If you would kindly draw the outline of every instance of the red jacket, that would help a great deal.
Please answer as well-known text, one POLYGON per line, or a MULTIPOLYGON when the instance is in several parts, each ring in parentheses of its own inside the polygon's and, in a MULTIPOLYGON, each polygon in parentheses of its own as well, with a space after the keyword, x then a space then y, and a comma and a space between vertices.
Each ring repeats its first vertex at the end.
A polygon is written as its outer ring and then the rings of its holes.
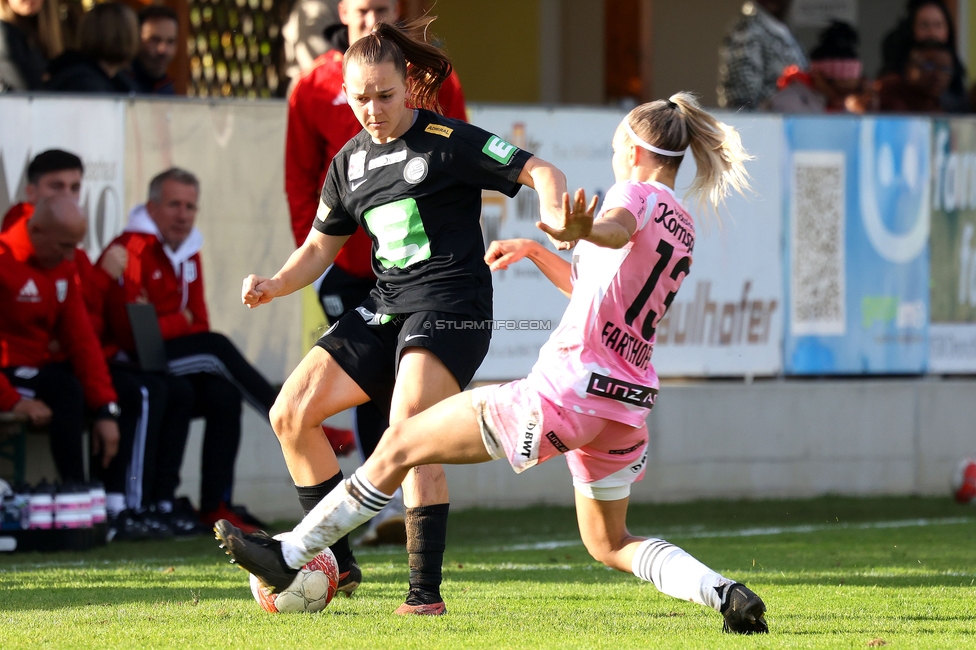
MULTIPOLYGON (((295 244, 301 246, 307 237, 315 217, 324 181, 331 161, 348 140, 360 132, 362 127, 349 105, 342 88, 342 52, 330 50, 317 58, 310 69, 296 83, 289 100, 285 158, 285 187, 288 198, 295 244)), ((335 264, 351 275, 364 278, 373 277, 371 265, 371 239, 359 228, 337 255, 335 264)), ((441 87, 438 99, 447 117, 466 120, 464 96, 457 75, 453 72, 441 87)))
MULTIPOLYGON (((40 368, 54 360, 51 350, 51 341, 59 341, 82 385, 88 406, 97 409, 117 399, 99 344, 88 318, 74 263, 66 260, 53 269, 43 269, 34 259, 34 248, 29 239, 26 219, 20 219, 0 236, 0 368, 26 366, 40 368)), ((0 411, 10 410, 20 400, 20 396, 4 375, 0 374, 0 411)))
MULTIPOLYGON (((79 247, 75 252, 74 261, 83 295, 84 302, 96 337, 101 341, 105 330, 104 308, 106 295, 113 281, 112 277, 100 266, 93 266, 85 250, 79 247)), ((5 232, 21 221, 26 222, 33 215, 34 209, 33 203, 20 203, 11 207, 3 219, 0 232, 5 232)), ((110 358, 116 350, 114 346, 103 350, 105 358, 110 358)), ((55 353, 55 360, 65 360, 63 352, 55 353)))
POLYGON ((130 223, 126 230, 111 243, 123 245, 128 250, 128 262, 120 282, 112 284, 106 298, 106 313, 109 339, 126 351, 133 351, 135 347, 126 310, 126 304, 146 300, 155 306, 162 336, 166 340, 195 333, 209 331, 209 318, 205 302, 202 266, 197 241, 203 242, 197 231, 181 246, 177 260, 179 275, 158 235, 148 231, 150 227, 132 227, 139 219, 145 225, 148 215, 137 216, 138 208, 130 216, 130 223), (192 325, 185 317, 184 310, 189 310, 192 315, 192 325))
POLYGON ((75 264, 77 273, 83 292, 84 301, 94 333, 102 345, 103 356, 107 359, 111 358, 118 350, 118 346, 113 343, 106 341, 106 330, 105 311, 106 299, 114 281, 112 277, 100 266, 94 266, 84 249, 79 248, 75 252, 75 264))
POLYGON ((33 204, 24 202, 13 205, 6 213, 0 226, 0 232, 5 232, 10 229, 13 225, 20 221, 25 221, 33 215, 34 209, 33 204))

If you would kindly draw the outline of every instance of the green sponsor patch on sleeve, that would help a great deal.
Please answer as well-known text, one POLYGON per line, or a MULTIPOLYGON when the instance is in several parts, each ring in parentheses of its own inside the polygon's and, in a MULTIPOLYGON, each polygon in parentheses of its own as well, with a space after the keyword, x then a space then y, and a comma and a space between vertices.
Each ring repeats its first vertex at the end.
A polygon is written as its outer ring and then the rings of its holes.
POLYGON ((508 164, 514 154, 518 148, 497 136, 492 136, 483 148, 483 152, 490 157, 502 164, 508 164))

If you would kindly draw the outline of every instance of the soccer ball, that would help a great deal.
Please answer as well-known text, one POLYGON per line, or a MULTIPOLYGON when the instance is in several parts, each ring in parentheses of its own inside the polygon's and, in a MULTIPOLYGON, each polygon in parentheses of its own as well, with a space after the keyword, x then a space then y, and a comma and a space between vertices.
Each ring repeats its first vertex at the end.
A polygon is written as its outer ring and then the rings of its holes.
POLYGON ((961 462, 956 471, 953 478, 953 491, 955 499, 960 503, 973 503, 976 498, 976 458, 970 458, 961 462))
POLYGON ((337 562, 332 552, 327 548, 302 567, 292 584, 285 590, 276 594, 268 593, 256 576, 250 574, 250 588, 255 599, 266 612, 273 613, 318 612, 322 610, 330 603, 336 592, 339 579, 339 572, 337 562))

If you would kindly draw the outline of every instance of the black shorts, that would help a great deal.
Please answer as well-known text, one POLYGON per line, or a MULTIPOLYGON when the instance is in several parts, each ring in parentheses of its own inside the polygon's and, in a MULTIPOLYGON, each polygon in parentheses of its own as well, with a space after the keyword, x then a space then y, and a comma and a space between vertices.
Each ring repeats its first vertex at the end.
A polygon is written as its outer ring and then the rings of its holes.
POLYGON ((429 311, 386 317, 387 322, 380 323, 381 318, 362 307, 343 315, 315 344, 326 350, 381 410, 388 415, 400 357, 405 348, 419 347, 429 350, 439 358, 453 375, 462 389, 470 382, 487 353, 491 336, 490 328, 472 327, 477 321, 471 317, 450 313, 429 311))

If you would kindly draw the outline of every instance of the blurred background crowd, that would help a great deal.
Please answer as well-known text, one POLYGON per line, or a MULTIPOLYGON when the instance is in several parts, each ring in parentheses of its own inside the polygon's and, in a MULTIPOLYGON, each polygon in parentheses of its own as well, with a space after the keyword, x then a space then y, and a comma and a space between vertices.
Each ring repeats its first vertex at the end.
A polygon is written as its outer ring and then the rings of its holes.
MULTIPOLYGON (((507 1, 483 8, 446 0, 437 4, 439 34, 444 32, 462 78, 473 79, 468 97, 477 101, 537 101, 563 103, 603 103, 644 101, 655 94, 671 94, 670 75, 684 74, 686 88, 699 91, 705 102, 728 108, 790 112, 969 112, 974 107, 964 62, 968 25, 956 26, 956 17, 969 14, 966 0, 916 0, 884 2, 891 23, 882 35, 856 24, 871 21, 880 10, 871 2, 841 1, 833 13, 808 0, 693 0, 605 0, 601 3, 565 2, 514 3, 507 1), (510 51, 476 64, 477 51, 485 51, 485 35, 472 32, 470 18, 480 16, 489 24, 509 17, 510 51), (688 34, 688 50, 671 59, 670 40, 687 25, 671 17, 680 5, 708 11, 700 33, 688 34), (577 63, 566 49, 566 41, 586 33, 593 42, 579 54, 587 59, 574 74, 566 70, 577 63), (686 60, 693 57, 710 70, 718 89, 701 87, 702 72, 691 73, 686 60), (532 27, 526 21, 535 21, 540 31, 527 43, 518 33, 532 27), (819 10, 815 22, 802 17, 819 10), (716 24, 725 32, 716 39, 716 24)), ((0 90, 123 93, 261 98, 281 97, 342 37, 334 0, 167 0, 159 5, 137 1, 94 3, 90 0, 0 0, 0 90)), ((434 8, 428 0, 403 0, 400 18, 417 16, 434 8)))
POLYGON ((720 50, 719 102, 722 107, 760 109, 781 112, 885 112, 966 113, 974 109, 972 92, 967 89, 966 69, 958 54, 956 32, 950 11, 942 0, 908 0, 903 19, 884 38, 881 49, 882 65, 874 77, 866 70, 859 53, 859 33, 852 24, 834 20, 819 33, 816 45, 808 52, 799 44, 786 23, 790 0, 755 0, 745 4, 741 16, 728 32, 720 50))

